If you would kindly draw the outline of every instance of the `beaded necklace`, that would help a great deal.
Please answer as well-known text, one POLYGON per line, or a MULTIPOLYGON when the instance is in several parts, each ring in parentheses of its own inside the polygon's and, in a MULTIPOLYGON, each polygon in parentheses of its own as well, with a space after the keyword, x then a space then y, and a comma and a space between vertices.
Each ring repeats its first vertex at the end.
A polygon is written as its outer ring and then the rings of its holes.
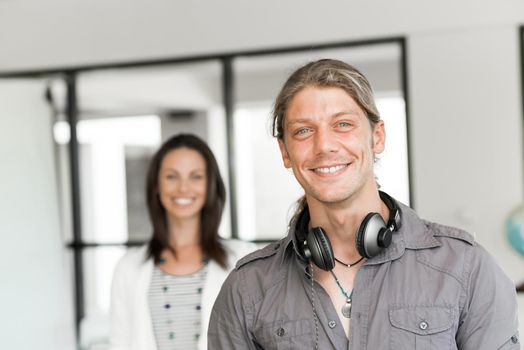
POLYGON ((342 314, 345 318, 351 318, 352 299, 353 289, 349 293, 345 291, 332 269, 331 271, 330 271, 336 282, 343 295, 346 297, 346 303, 342 306, 341 310, 342 314))
MULTIPOLYGON (((351 318, 352 299, 353 289, 348 293, 344 290, 339 281, 332 269, 331 271, 330 271, 336 282, 343 295, 346 297, 346 302, 342 307, 341 311, 343 316, 347 318, 351 318)), ((335 257, 334 260, 348 268, 350 268, 356 265, 361 262, 364 258, 365 257, 362 257, 356 261, 352 263, 346 263, 342 261, 335 257)))

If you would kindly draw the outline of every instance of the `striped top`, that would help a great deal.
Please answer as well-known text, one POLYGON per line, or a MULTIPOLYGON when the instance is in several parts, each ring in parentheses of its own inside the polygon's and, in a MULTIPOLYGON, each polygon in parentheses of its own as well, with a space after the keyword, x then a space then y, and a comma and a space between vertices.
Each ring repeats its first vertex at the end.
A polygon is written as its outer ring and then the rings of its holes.
POLYGON ((154 268, 148 295, 149 308, 151 315, 157 347, 158 350, 177 349, 197 349, 198 340, 201 332, 201 303, 202 291, 208 270, 207 265, 192 274, 179 276, 168 274, 164 272, 157 266, 154 268))

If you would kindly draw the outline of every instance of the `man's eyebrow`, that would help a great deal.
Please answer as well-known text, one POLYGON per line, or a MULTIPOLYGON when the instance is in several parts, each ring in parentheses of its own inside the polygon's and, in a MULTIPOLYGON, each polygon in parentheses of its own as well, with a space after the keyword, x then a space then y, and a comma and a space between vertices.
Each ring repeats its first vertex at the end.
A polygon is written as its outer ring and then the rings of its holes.
POLYGON ((290 121, 288 120, 286 124, 288 125, 299 124, 304 123, 312 119, 306 118, 301 118, 299 119, 292 120, 290 121))
POLYGON ((341 111, 331 116, 332 118, 336 118, 342 116, 350 115, 355 116, 359 116, 359 111, 354 109, 350 109, 350 110, 341 111))
MULTIPOLYGON (((172 172, 178 173, 180 172, 176 169, 171 167, 164 167, 159 170, 162 171, 162 170, 172 172)), ((205 172, 205 168, 198 168, 191 170, 191 172, 190 173, 205 172)))
MULTIPOLYGON (((352 116, 358 116, 360 112, 354 109, 348 109, 350 110, 346 110, 338 112, 332 115, 331 116, 332 120, 339 117, 351 115, 352 116)), ((300 118, 292 120, 287 120, 286 124, 289 125, 305 123, 311 120, 313 118, 300 118)))

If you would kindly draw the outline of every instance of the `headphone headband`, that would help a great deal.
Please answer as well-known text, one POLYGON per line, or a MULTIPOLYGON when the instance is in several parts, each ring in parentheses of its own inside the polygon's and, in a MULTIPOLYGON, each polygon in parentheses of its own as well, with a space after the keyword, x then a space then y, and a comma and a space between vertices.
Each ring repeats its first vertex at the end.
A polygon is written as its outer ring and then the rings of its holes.
POLYGON ((396 201, 390 196, 386 193, 382 191, 379 191, 379 195, 381 199, 386 205, 389 211, 389 217, 387 223, 387 227, 392 229, 392 231, 397 231, 401 226, 400 210, 398 206, 396 201))

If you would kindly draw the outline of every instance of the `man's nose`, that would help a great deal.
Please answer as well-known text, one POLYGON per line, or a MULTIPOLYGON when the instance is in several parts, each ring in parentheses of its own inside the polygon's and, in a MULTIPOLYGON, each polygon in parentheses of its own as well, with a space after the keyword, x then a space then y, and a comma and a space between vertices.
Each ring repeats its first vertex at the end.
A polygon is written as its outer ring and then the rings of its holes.
POLYGON ((314 145, 316 154, 321 154, 325 153, 336 152, 338 148, 335 138, 331 131, 327 128, 318 128, 314 136, 314 145))

